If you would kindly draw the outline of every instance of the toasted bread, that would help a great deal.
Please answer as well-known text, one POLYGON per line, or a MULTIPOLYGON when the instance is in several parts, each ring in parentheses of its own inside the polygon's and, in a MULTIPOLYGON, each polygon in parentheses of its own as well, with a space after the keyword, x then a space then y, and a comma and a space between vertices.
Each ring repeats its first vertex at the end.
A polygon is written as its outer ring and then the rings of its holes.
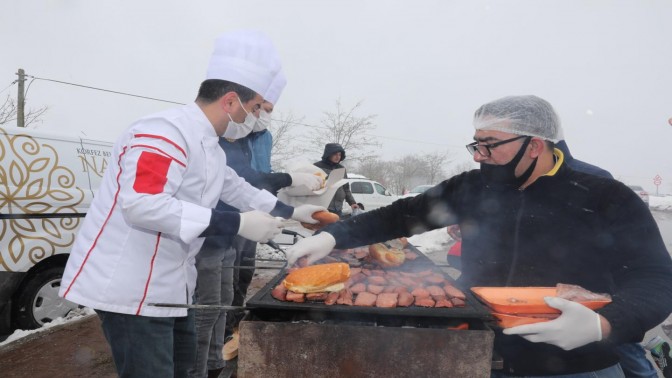
POLYGON ((350 276, 350 269, 347 263, 331 263, 329 264, 323 264, 313 265, 297 269, 287 275, 283 281, 283 285, 289 290, 298 293, 309 293, 333 291, 338 291, 344 288, 344 284, 350 276))

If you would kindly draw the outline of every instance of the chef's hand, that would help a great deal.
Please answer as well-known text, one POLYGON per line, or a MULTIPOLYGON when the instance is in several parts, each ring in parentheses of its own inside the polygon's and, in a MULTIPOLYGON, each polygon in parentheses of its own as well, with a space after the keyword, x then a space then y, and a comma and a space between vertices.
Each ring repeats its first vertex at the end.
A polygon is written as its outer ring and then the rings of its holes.
POLYGON ((292 181, 291 187, 294 187, 303 185, 307 187, 312 191, 316 191, 322 188, 323 179, 317 175, 306 173, 292 173, 290 174, 292 181))
POLYGON ((359 205, 356 203, 352 204, 351 207, 352 209, 356 209, 359 208, 359 205))
POLYGON ((263 243, 267 242, 272 239, 282 231, 282 220, 263 212, 254 210, 248 212, 240 213, 240 224, 238 232, 238 235, 250 240, 263 243))
POLYGON ((544 299, 549 306, 562 311, 562 314, 557 318, 551 321, 518 326, 510 328, 504 330, 503 333, 509 335, 518 335, 532 342, 542 342, 555 345, 565 350, 570 350, 594 342, 602 340, 602 334, 600 316, 595 312, 579 303, 556 297, 545 297, 544 299))
POLYGON ((307 262, 309 265, 318 260, 328 255, 332 251, 336 244, 336 242, 333 236, 327 232, 322 232, 318 234, 301 240, 286 250, 285 252, 289 266, 293 265, 298 259, 304 256, 308 257, 307 262))
POLYGON ((319 211, 326 211, 326 208, 322 206, 311 205, 309 204, 305 204, 294 208, 293 215, 292 213, 291 219, 301 222, 312 224, 319 223, 316 219, 312 218, 312 214, 319 211))

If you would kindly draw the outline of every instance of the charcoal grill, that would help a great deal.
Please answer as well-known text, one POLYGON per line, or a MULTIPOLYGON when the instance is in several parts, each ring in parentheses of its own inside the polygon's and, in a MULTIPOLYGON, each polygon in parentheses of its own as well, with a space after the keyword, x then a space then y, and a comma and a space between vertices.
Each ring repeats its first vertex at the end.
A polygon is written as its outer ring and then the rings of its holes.
MULTIPOLYGON (((466 292, 465 307, 441 308, 408 307, 386 308, 337 305, 326 305, 320 302, 295 303, 276 300, 270 293, 287 274, 283 269, 245 304, 250 311, 240 324, 240 349, 238 365, 238 377, 409 377, 433 376, 450 377, 488 377, 493 366, 492 349, 494 334, 487 324, 492 318, 489 312, 470 292, 466 292), (452 329, 467 324, 468 330, 452 329)), ((411 246, 418 255, 416 260, 406 262, 399 270, 423 270, 434 266, 433 262, 411 246)))

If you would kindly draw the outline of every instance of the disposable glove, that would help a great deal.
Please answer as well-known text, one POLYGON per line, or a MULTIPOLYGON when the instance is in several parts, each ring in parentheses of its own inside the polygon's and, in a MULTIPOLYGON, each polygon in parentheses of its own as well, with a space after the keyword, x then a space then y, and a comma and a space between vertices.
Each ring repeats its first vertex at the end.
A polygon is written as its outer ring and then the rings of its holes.
POLYGON ((272 239, 281 232, 282 226, 281 220, 263 212, 254 210, 256 211, 245 212, 240 214, 240 227, 239 225, 238 235, 250 240, 265 243, 272 239))
POLYGON ((600 322, 600 316, 592 310, 579 303, 556 297, 545 297, 544 300, 549 306, 562 311, 561 315, 552 321, 523 325, 505 329, 503 333, 509 335, 518 335, 532 342, 542 342, 555 345, 565 350, 570 350, 602 339, 602 334, 600 322))
POLYGON ((326 211, 326 208, 322 206, 311 205, 309 204, 305 204, 294 208, 293 215, 292 213, 291 219, 301 222, 314 224, 319 222, 313 218, 312 219, 312 214, 319 211, 326 211))
POLYGON ((326 232, 323 232, 316 235, 306 238, 300 240, 295 244, 286 250, 285 252, 289 266, 293 265, 298 259, 304 256, 308 257, 307 264, 311 264, 315 261, 327 256, 332 251, 336 244, 336 241, 332 235, 326 232))
POLYGON ((312 191, 316 191, 322 189, 323 179, 316 175, 308 173, 290 173, 292 181, 291 187, 302 186, 308 187, 312 191))

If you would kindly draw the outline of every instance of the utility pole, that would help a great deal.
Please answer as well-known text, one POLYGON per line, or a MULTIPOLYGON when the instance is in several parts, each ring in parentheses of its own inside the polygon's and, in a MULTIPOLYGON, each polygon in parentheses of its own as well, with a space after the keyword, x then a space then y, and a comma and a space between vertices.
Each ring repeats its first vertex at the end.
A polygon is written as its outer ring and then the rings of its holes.
POLYGON ((19 78, 18 79, 18 85, 17 108, 17 127, 25 127, 25 118, 24 114, 25 102, 25 93, 24 89, 25 77, 25 72, 23 69, 19 69, 17 74, 19 78))

